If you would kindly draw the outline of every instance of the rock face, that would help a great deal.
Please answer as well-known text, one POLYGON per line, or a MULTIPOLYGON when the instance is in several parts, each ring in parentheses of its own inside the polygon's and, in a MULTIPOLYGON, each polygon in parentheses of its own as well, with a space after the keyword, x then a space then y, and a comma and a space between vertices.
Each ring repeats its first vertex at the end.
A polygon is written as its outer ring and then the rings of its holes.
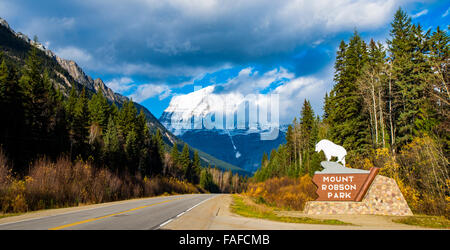
MULTIPOLYGON (((58 56, 52 51, 48 49, 42 44, 29 38, 28 36, 20 32, 16 32, 12 29, 10 27, 6 20, 0 18, 0 25, 6 28, 18 38, 35 47, 42 51, 51 58, 55 59, 60 66, 67 71, 74 80, 81 84, 88 89, 94 92, 101 91, 106 98, 113 103, 121 103, 126 102, 127 98, 117 93, 114 93, 111 89, 106 86, 100 78, 93 80, 90 76, 86 75, 84 71, 72 60, 63 59, 58 56)), ((67 81, 68 85, 70 85, 70 81, 67 81)), ((64 79, 63 75, 59 76, 64 79)))
POLYGON ((306 214, 314 215, 323 214, 362 214, 383 215, 406 216, 413 215, 413 214, 394 179, 379 175, 377 175, 374 180, 367 193, 361 202, 335 201, 311 201, 307 202, 304 212, 306 214))

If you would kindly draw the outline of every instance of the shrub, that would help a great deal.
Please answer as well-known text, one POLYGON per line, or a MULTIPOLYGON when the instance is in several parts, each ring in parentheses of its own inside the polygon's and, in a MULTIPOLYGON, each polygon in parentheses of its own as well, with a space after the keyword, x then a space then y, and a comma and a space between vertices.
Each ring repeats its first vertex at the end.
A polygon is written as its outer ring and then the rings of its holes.
POLYGON ((35 161, 30 168, 29 175, 22 179, 14 178, 7 164, 7 160, 0 149, 0 207, 2 212, 22 212, 33 210, 62 207, 105 202, 141 197, 147 197, 166 194, 198 193, 202 191, 192 184, 172 177, 162 177, 144 178, 139 174, 132 176, 125 173, 118 175, 111 172, 107 168, 96 169, 86 162, 80 161, 73 163, 67 158, 63 157, 54 162, 44 158, 35 161))
POLYGON ((313 183, 311 178, 308 174, 299 178, 277 177, 269 179, 263 182, 255 183, 249 183, 246 194, 254 198, 258 201, 263 202, 278 207, 286 209, 303 210, 307 201, 315 200, 317 196, 315 192, 317 188, 313 183))

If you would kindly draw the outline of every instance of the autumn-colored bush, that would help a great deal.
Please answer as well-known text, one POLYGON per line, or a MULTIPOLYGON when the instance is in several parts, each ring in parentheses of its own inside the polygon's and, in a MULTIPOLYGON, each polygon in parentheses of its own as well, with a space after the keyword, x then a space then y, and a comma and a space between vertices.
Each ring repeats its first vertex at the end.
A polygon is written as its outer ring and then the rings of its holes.
POLYGON ((150 178, 145 177, 144 180, 144 196, 149 196, 160 195, 166 193, 173 194, 196 193, 200 192, 198 188, 192 184, 184 181, 181 181, 175 178, 158 177, 150 178))
POLYGON ((120 175, 113 173, 106 168, 98 169, 93 168, 91 164, 81 161, 73 163, 67 158, 61 158, 54 162, 44 158, 38 160, 33 163, 27 176, 22 179, 12 177, 11 169, 7 164, 7 159, 0 150, 0 209, 3 213, 10 212, 22 212, 41 209, 74 206, 82 204, 89 204, 113 201, 132 198, 156 196, 166 193, 171 194, 196 193, 202 191, 192 184, 175 178, 160 177, 144 178, 140 175, 132 176, 124 173, 120 175))
POLYGON ((317 196, 315 192, 317 188, 309 175, 304 175, 303 177, 297 178, 282 177, 280 178, 277 177, 269 179, 263 182, 253 183, 248 184, 247 191, 244 193, 256 199, 256 201, 268 203, 270 205, 286 209, 303 210, 306 202, 308 201, 315 200, 317 196))
POLYGON ((450 193, 449 164, 448 159, 445 155, 441 146, 434 140, 430 137, 426 135, 422 137, 415 137, 412 142, 403 146, 399 152, 394 154, 386 148, 376 149, 371 159, 365 159, 364 163, 368 168, 373 166, 381 168, 380 174, 393 178, 397 183, 408 204, 414 213, 434 215, 443 215, 450 219, 450 207, 449 203, 450 199, 450 193))

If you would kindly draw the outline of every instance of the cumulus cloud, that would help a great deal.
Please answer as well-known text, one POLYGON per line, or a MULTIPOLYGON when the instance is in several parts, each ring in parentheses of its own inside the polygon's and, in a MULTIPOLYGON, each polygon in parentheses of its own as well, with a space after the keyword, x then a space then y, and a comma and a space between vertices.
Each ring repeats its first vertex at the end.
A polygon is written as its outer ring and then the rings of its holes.
POLYGON ((258 71, 251 67, 248 67, 243 69, 239 72, 237 76, 230 79, 225 83, 220 85, 216 87, 215 92, 218 93, 239 92, 245 95, 254 93, 258 93, 274 84, 280 83, 286 80, 292 79, 295 75, 292 73, 287 71, 285 68, 281 67, 273 69, 262 74, 258 71))
POLYGON ((194 0, 190 1, 174 0, 147 0, 113 1, 109 0, 87 1, 65 1, 54 5, 56 10, 70 9, 71 17, 43 17, 37 15, 48 15, 46 0, 39 4, 21 3, 25 18, 21 26, 28 31, 40 34, 55 47, 64 47, 68 44, 77 44, 92 55, 95 63, 87 64, 87 70, 106 71, 113 69, 122 69, 123 74, 137 73, 161 80, 175 70, 178 75, 196 76, 195 71, 200 71, 207 67, 217 67, 225 64, 240 65, 257 61, 271 62, 275 58, 303 46, 318 46, 324 37, 331 37, 340 33, 351 31, 355 28, 361 31, 376 29, 389 23, 396 8, 410 1, 406 0, 314 0, 295 0, 289 1, 255 0, 236 1, 220 0, 194 0))
MULTIPOLYGON (((235 112, 238 106, 245 101, 247 97, 257 97, 256 105, 263 106, 268 104, 271 94, 275 94, 279 96, 279 120, 281 124, 290 123, 294 117, 298 115, 304 99, 308 99, 316 109, 321 106, 323 99, 315 97, 324 95, 327 88, 325 80, 315 77, 297 77, 291 72, 281 67, 273 69, 261 74, 253 68, 249 67, 241 70, 236 76, 221 84, 214 84, 208 87, 191 93, 173 96, 168 109, 173 108, 173 103, 181 103, 177 109, 186 108, 190 110, 187 115, 196 114, 206 115, 205 110, 216 111, 213 109, 221 109, 225 108, 218 104, 220 100, 224 100, 227 105, 232 105, 226 109, 231 112, 235 112), (211 103, 207 104, 203 103, 200 106, 200 102, 204 99, 194 97, 201 93, 206 95, 211 103)), ((159 94, 164 88, 157 89, 152 86, 152 95, 159 94)))
POLYGON ((73 46, 67 46, 69 47, 64 47, 55 49, 54 52, 60 57, 66 59, 72 60, 81 65, 84 66, 92 61, 93 58, 91 54, 83 49, 73 46))
POLYGON ((164 99, 171 95, 171 90, 167 85, 163 84, 156 84, 151 83, 147 84, 143 84, 139 85, 134 93, 129 96, 130 97, 135 101, 140 102, 156 96, 160 96, 159 97, 160 100, 164 99))
POLYGON ((115 92, 122 93, 129 90, 137 85, 134 84, 134 81, 129 77, 120 77, 122 78, 117 78, 111 79, 111 80, 106 82, 105 84, 115 92))

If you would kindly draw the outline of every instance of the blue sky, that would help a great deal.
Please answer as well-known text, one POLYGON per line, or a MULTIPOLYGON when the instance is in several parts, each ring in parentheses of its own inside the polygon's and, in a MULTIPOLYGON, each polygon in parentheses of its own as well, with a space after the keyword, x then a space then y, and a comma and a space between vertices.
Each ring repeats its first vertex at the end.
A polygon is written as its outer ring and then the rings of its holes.
POLYGON ((220 91, 247 93, 277 93, 281 94, 280 115, 282 123, 289 122, 298 115, 304 98, 310 100, 316 113, 322 114, 323 95, 332 88, 333 68, 336 49, 342 39, 347 41, 356 28, 366 40, 375 39, 385 43, 394 13, 400 6, 413 18, 414 23, 420 22, 425 29, 440 26, 445 29, 450 22, 449 1, 372 0, 368 1, 348 0, 339 1, 327 0, 297 0, 293 1, 253 0, 139 0, 121 1, 109 0, 87 1, 44 1, 2 0, 0 4, 0 17, 6 19, 14 30, 24 33, 31 37, 37 35, 42 43, 61 57, 74 60, 93 78, 100 77, 115 91, 130 97, 145 106, 158 117, 169 104, 172 97, 192 92, 195 86, 217 85, 220 91))

